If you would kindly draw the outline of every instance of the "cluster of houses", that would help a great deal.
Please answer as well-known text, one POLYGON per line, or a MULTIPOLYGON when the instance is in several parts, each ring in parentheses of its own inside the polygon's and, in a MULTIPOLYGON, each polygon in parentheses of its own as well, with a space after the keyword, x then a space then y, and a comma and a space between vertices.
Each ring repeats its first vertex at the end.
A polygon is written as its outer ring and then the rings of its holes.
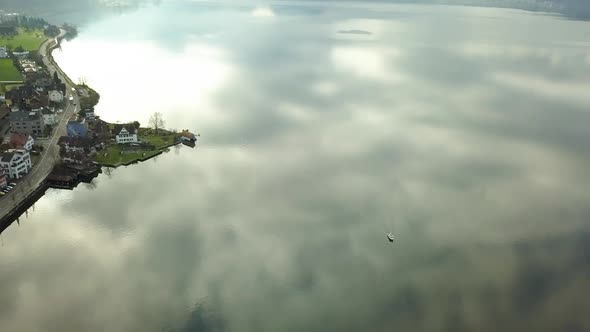
POLYGON ((19 179, 26 175, 32 168, 31 154, 34 144, 34 140, 32 136, 28 134, 15 133, 11 133, 7 143, 2 144, 2 152, 0 152, 0 189, 3 189, 7 184, 9 179, 19 179))
POLYGON ((112 127, 107 123, 102 121, 96 116, 93 108, 83 108, 80 112, 68 120, 67 125, 67 136, 60 137, 59 142, 62 161, 64 164, 75 165, 82 165, 90 163, 91 158, 95 153, 113 140, 119 144, 129 144, 138 143, 137 129, 134 124, 117 124, 112 127))
MULTIPOLYGON (((56 122, 56 113, 63 105, 66 85, 55 76, 53 77, 46 71, 25 55, 19 59, 19 69, 23 72, 24 84, 7 91, 0 98, 0 137, 3 141, 0 145, 0 190, 11 179, 19 179, 26 175, 32 168, 31 154, 39 154, 39 148, 35 148, 35 139, 45 136, 50 132, 51 128, 56 122)), ((0 47, 0 57, 8 55, 5 47, 0 47)))
POLYGON ((5 92, 4 103, 0 105, 0 128, 4 128, 8 124, 11 132, 24 133, 32 135, 36 137, 44 136, 56 122, 56 113, 63 105, 65 90, 65 84, 46 77, 38 76, 28 81, 24 85, 5 92))
MULTIPOLYGON (((24 85, 10 89, 0 96, 0 137, 5 138, 0 146, 0 189, 13 179, 19 179, 29 173, 33 166, 31 155, 39 154, 42 148, 35 145, 35 140, 50 136, 54 125, 58 123, 59 115, 67 102, 73 100, 72 96, 68 96, 67 86, 54 74, 52 75, 30 58, 28 53, 7 52, 5 47, 0 47, 0 56, 11 56, 23 75, 24 85)), ((81 103, 79 112, 67 120, 66 135, 59 138, 61 164, 54 177, 64 183, 64 176, 71 177, 72 170, 81 172, 96 168, 91 158, 107 144, 114 142, 140 148, 137 130, 138 123, 111 125, 101 120, 96 115, 93 107, 81 103), (64 171, 70 175, 60 174, 64 171)), ((85 88, 73 89, 71 93, 76 93, 82 97, 88 97, 88 92, 85 88)), ((187 131, 183 133, 184 140, 195 141, 194 136, 187 131)), ((4 33, 13 33, 7 29, 4 33)))
MULTIPOLYGON (((30 75, 36 73, 41 70, 43 70, 44 69, 35 62, 35 61, 25 58, 19 58, 18 61, 18 67, 21 71, 23 73, 26 75, 30 75)), ((25 53, 27 52, 23 52, 21 53, 25 53)))

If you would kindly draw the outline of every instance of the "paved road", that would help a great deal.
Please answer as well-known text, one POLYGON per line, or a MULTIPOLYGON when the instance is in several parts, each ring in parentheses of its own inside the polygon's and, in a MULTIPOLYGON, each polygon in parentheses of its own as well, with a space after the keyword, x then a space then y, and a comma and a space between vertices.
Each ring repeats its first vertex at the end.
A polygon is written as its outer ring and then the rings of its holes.
MULTIPOLYGON (((4 217, 7 212, 18 202, 30 194, 46 177, 52 170, 56 160, 59 158, 59 149, 57 142, 60 136, 66 135, 66 128, 68 119, 76 112, 79 102, 77 94, 71 91, 72 86, 67 82, 71 82, 64 77, 61 70, 57 68, 55 64, 49 61, 47 54, 47 49, 56 43, 56 39, 49 39, 41 45, 39 52, 43 56, 43 60, 51 75, 57 71, 59 78, 66 83, 67 96, 66 101, 70 94, 74 98, 73 102, 68 102, 63 114, 59 117, 59 121, 54 130, 53 135, 44 142, 38 142, 43 144, 45 148, 40 160, 33 167, 30 173, 21 179, 17 181, 17 186, 11 192, 0 198, 0 218, 4 217)), ((65 31, 61 29, 60 38, 65 35, 65 31)))

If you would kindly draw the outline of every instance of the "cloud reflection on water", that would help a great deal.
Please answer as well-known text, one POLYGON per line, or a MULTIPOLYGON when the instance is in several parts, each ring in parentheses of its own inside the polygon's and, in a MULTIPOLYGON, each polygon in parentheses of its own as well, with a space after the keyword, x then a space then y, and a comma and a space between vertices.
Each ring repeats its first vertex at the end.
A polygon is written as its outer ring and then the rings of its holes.
POLYGON ((156 14, 152 8, 92 26, 60 54, 66 70, 83 74, 101 93, 101 114, 111 121, 147 117, 154 111, 164 111, 170 127, 195 129, 204 134, 198 148, 162 155, 158 160, 115 170, 111 176, 98 177, 95 191, 80 187, 73 192, 49 192, 26 222, 5 232, 0 271, 0 319, 8 330, 117 331, 170 329, 176 331, 353 331, 428 330, 467 331, 583 329, 589 323, 583 312, 590 261, 588 257, 590 202, 587 141, 588 101, 578 89, 580 72, 588 72, 585 47, 554 45, 552 37, 580 30, 576 22, 557 22, 551 18, 508 13, 499 30, 513 33, 498 35, 482 51, 475 39, 496 33, 496 25, 477 17, 483 13, 503 17, 503 11, 475 9, 437 10, 412 7, 416 22, 398 17, 388 20, 371 11, 365 28, 362 12, 281 15, 279 9, 272 20, 261 21, 245 10, 190 14, 170 4, 160 10, 191 20, 166 21, 166 29, 190 28, 175 38, 150 37, 164 23, 148 24, 156 14), (509 29, 520 21, 554 31, 545 41, 529 30, 509 29), (121 59, 121 54, 136 54, 138 66, 125 70, 128 61, 101 66, 97 58, 121 59), (347 28, 375 31, 371 36, 346 38, 336 32, 352 21, 356 24, 347 28), (124 80, 111 80, 116 73, 136 79, 132 90, 124 80), (391 246, 385 239, 386 231, 394 231, 400 240, 391 246), (533 33, 535 42, 511 47, 533 33), (558 82, 549 78, 556 73, 573 73, 558 82), (182 76, 183 85, 171 85, 153 80, 173 81, 182 76), (136 27, 115 33, 131 20, 136 27), (142 68, 158 68, 157 73, 142 74, 142 68), (198 37, 212 32, 217 37, 209 40, 198 37), (113 53, 110 45, 117 45, 122 53, 113 53))

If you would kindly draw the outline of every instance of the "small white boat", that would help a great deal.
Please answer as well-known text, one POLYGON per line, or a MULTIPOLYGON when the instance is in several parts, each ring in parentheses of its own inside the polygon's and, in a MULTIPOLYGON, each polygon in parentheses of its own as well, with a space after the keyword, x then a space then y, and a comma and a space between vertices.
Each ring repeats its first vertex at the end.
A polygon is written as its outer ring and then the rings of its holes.
POLYGON ((394 241, 394 237, 392 233, 388 233, 387 236, 387 240, 388 238, 389 242, 393 242, 394 241))

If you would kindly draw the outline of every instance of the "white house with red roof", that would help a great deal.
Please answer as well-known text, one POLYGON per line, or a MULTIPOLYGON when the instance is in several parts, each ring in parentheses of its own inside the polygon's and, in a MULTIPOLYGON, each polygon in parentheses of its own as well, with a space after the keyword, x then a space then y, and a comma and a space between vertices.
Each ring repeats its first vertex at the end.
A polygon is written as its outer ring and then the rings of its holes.
POLYGON ((18 133, 12 133, 10 136, 9 146, 14 149, 24 149, 27 151, 31 151, 33 147, 34 143, 34 140, 32 136, 28 134, 18 133))

